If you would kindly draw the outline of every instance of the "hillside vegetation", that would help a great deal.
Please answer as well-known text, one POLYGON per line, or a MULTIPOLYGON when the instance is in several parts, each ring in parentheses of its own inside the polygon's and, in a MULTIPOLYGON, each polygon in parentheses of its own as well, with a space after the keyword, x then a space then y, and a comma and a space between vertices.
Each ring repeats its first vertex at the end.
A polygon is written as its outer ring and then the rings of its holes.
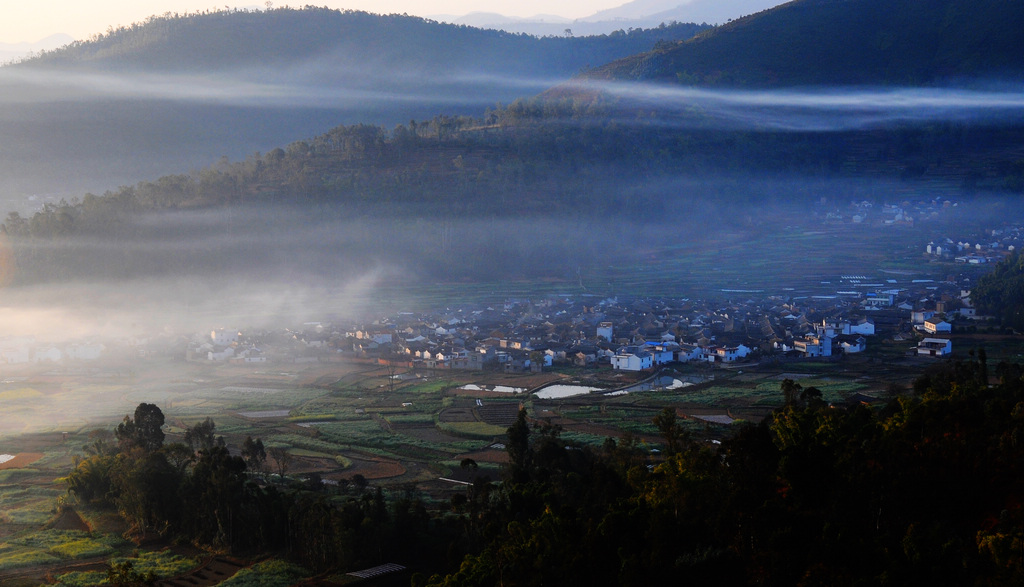
POLYGON ((413 490, 388 500, 381 488, 368 492, 356 482, 333 500, 316 477, 302 485, 268 473, 270 454, 259 439, 247 438, 240 458, 216 442, 212 420, 186 429, 186 442, 164 444, 163 413, 153 404, 142 404, 114 431, 119 445, 101 444, 66 477, 67 491, 83 506, 115 509, 139 536, 148 532, 236 554, 276 553, 317 572, 343 571, 397 560, 418 572, 412 584, 436 586, 582 584, 650 585, 671 583, 681 577, 698 584, 761 585, 1009 585, 1024 580, 1022 482, 1024 388, 1021 365, 1002 363, 990 371, 983 351, 975 360, 934 366, 914 382, 914 391, 873 409, 859 403, 828 405, 817 390, 785 379, 778 390, 787 402, 757 425, 744 424, 734 437, 718 446, 693 439, 669 407, 651 419, 662 439, 657 457, 632 434, 606 439, 599 449, 563 438, 560 429, 522 410, 507 434, 508 462, 497 485, 481 475, 439 510, 431 510, 413 490))
POLYGON ((5 92, 0 101, 6 115, 0 120, 0 199, 17 195, 55 193, 68 196, 200 167, 223 155, 236 159, 317 134, 342 123, 369 122, 388 125, 439 115, 478 114, 486 107, 536 93, 587 68, 653 48, 658 43, 689 37, 706 27, 682 24, 589 37, 540 38, 445 24, 403 15, 382 15, 309 7, 263 11, 217 11, 194 14, 157 16, 0 69, 5 92))
POLYGON ((426 70, 432 72, 471 70, 497 75, 564 76, 626 56, 651 49, 656 43, 685 39, 711 27, 705 25, 673 23, 649 29, 634 29, 596 36, 537 37, 442 23, 414 16, 393 14, 383 15, 308 6, 302 9, 280 8, 263 11, 229 10, 155 16, 134 25, 119 27, 85 41, 79 41, 19 63, 20 67, 51 67, 114 70, 126 68, 152 73, 162 71, 194 71, 206 73, 247 67, 265 69, 301 66, 310 60, 327 59, 321 66, 339 76, 351 75, 347 68, 363 69, 372 65, 386 68, 398 79, 402 71, 426 70))
POLYGON ((929 85, 981 80, 1022 80, 1024 72, 1024 4, 997 0, 797 0, 732 22, 685 41, 662 46, 651 52, 626 58, 588 74, 597 79, 644 80, 708 86, 749 87, 859 85, 929 85))

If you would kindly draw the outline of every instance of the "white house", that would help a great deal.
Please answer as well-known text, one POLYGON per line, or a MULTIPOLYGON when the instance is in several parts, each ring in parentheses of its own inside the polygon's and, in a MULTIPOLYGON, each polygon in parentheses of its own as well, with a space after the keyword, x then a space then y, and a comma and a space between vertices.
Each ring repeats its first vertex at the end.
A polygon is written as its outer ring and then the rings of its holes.
POLYGON ((713 349, 718 361, 723 362, 734 362, 741 358, 745 358, 751 351, 751 349, 742 344, 735 347, 716 347, 713 349))
POLYGON ((621 370, 638 371, 651 368, 653 365, 653 355, 645 351, 639 351, 635 353, 622 353, 614 355, 611 360, 612 369, 621 370))
POLYGON ((105 349, 104 345, 100 343, 85 343, 81 344, 74 344, 68 345, 65 349, 65 355, 67 359, 74 360, 94 360, 99 359, 105 349))
POLYGON ((914 310, 912 313, 912 324, 923 324, 927 320, 933 317, 936 312, 932 310, 914 310))
POLYGON ((602 338, 610 342, 612 341, 613 331, 613 322, 602 322, 598 325, 596 333, 597 337, 602 338))
POLYGON ((221 346, 226 346, 238 342, 239 338, 239 332, 236 330, 231 330, 223 328, 211 330, 211 340, 214 345, 221 346))
POLYGON ((951 324, 938 317, 932 317, 924 321, 924 331, 931 334, 941 333, 947 333, 951 332, 951 324))
POLYGON ((220 362, 221 361, 226 361, 234 357, 235 352, 233 347, 228 347, 220 351, 209 351, 207 354, 207 360, 220 362))
POLYGON ((804 338, 794 340, 794 349, 800 352, 806 357, 810 357, 831 356, 832 345, 830 338, 823 338, 816 336, 809 336, 804 338))
POLYGON ((676 353, 676 360, 680 362, 686 362, 694 360, 703 360, 704 357, 702 348, 698 345, 681 343, 676 353))
POLYGON ((46 346, 42 347, 37 347, 35 350, 33 361, 37 363, 46 361, 47 362, 57 362, 61 361, 63 354, 60 349, 54 346, 46 346))
POLYGON ((843 351, 843 352, 848 354, 862 352, 866 349, 866 339, 860 335, 843 335, 837 338, 840 347, 843 351))
POLYGON ((669 363, 675 360, 675 349, 679 346, 674 343, 652 344, 647 342, 643 348, 653 356, 653 364, 658 365, 669 363))
POLYGON ((855 323, 849 324, 847 330, 844 334, 854 334, 867 336, 871 336, 875 334, 875 325, 873 321, 867 318, 861 318, 855 323))
POLYGON ((15 364, 28 363, 30 360, 30 346, 26 343, 22 343, 6 342, 0 349, 0 360, 7 364, 15 364))
POLYGON ((885 307, 890 307, 894 304, 895 296, 892 292, 884 291, 878 292, 870 292, 866 293, 863 303, 864 305, 878 308, 885 307))
POLYGON ((929 338, 925 338, 917 345, 917 354, 920 356, 927 356, 938 357, 950 355, 952 351, 951 341, 949 339, 929 338))

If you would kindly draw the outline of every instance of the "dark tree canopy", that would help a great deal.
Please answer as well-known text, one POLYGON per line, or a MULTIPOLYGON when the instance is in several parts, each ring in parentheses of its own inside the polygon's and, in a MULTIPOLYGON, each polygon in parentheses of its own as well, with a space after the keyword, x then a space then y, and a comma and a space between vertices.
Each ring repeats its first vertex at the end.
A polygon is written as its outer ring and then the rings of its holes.
POLYGON ((1018 331, 1024 331, 1024 257, 1018 252, 997 264, 992 272, 980 278, 971 293, 971 299, 980 313, 997 317, 1002 324, 1018 331))
POLYGON ((147 451, 156 451, 162 447, 165 435, 161 428, 165 421, 164 415, 157 405, 145 403, 140 403, 136 409, 132 418, 125 416, 124 421, 116 427, 115 434, 122 448, 141 448, 147 451))

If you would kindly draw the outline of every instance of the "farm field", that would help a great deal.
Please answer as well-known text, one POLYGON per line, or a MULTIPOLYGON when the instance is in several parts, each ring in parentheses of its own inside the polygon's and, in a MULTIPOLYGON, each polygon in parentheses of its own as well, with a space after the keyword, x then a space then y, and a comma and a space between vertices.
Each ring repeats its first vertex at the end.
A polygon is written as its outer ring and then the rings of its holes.
MULTIPOLYGON (((523 406, 533 422, 558 426, 564 438, 599 449, 606 439, 632 434, 656 461, 661 440, 651 418, 668 406, 696 440, 725 440, 739 422, 757 421, 782 404, 781 381, 787 378, 821 390, 826 401, 840 403, 865 396, 885 399, 894 382, 904 390, 931 361, 906 356, 907 344, 878 344, 872 352, 832 362, 805 361, 738 365, 725 368, 678 364, 664 372, 667 382, 678 378, 697 383, 680 387, 668 385, 645 391, 608 394, 601 391, 560 399, 541 399, 529 392, 551 383, 579 385, 606 390, 630 387, 640 376, 608 369, 562 368, 539 374, 400 369, 394 380, 386 367, 364 362, 279 366, 213 365, 154 358, 127 365, 114 363, 86 372, 27 369, 5 372, 0 391, 27 425, 5 429, 0 441, 0 523, 0 583, 29 584, 48 573, 65 585, 92 584, 103 561, 137 552, 153 558, 163 577, 175 576, 203 564, 196 553, 186 556, 159 545, 141 549, 120 537, 124 529, 114 513, 77 508, 60 481, 91 441, 88 433, 98 428, 109 430, 140 402, 155 403, 165 413, 167 442, 179 440, 185 429, 209 417, 216 423, 216 432, 236 454, 247 435, 260 438, 268 448, 284 448, 291 458, 283 470, 268 459, 268 475, 283 473, 295 481, 315 473, 340 500, 368 485, 391 491, 416 491, 438 507, 464 488, 456 482, 466 476, 460 463, 471 458, 483 474, 497 480, 504 460, 505 431, 523 406)), ((984 344, 992 357, 1016 358, 1024 348, 1017 340, 1002 334, 961 334, 959 345, 984 344)))

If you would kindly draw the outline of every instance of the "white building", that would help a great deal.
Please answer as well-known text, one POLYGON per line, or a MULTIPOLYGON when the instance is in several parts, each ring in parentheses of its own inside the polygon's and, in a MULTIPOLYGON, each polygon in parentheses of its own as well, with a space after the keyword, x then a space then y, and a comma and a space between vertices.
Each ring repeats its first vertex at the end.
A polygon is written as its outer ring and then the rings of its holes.
POLYGON ((221 346, 227 346, 234 343, 237 343, 239 339, 239 332, 236 330, 231 330, 223 328, 211 330, 211 340, 214 345, 221 346))
POLYGON ((636 353, 622 353, 614 355, 611 359, 611 364, 614 369, 619 370, 638 371, 651 368, 653 365, 653 355, 645 351, 640 351, 636 353))
POLYGON ((924 321, 924 331, 931 334, 942 333, 947 333, 951 332, 951 324, 938 317, 933 317, 924 321))
POLYGON ((74 360, 94 360, 99 359, 105 349, 104 345, 100 343, 84 343, 82 344, 72 344, 67 346, 64 353, 67 359, 74 360))
POLYGON ((613 333, 613 322, 601 322, 598 326, 596 333, 597 337, 602 338, 610 342, 612 341, 613 333))
POLYGON ((802 339, 798 339, 794 340, 794 349, 800 352, 806 357, 824 357, 831 356, 832 342, 832 338, 823 338, 816 336, 809 336, 802 339))
POLYGON ((940 357, 949 355, 952 351, 951 342, 949 339, 930 338, 925 338, 917 345, 917 354, 920 356, 925 356, 940 357))

